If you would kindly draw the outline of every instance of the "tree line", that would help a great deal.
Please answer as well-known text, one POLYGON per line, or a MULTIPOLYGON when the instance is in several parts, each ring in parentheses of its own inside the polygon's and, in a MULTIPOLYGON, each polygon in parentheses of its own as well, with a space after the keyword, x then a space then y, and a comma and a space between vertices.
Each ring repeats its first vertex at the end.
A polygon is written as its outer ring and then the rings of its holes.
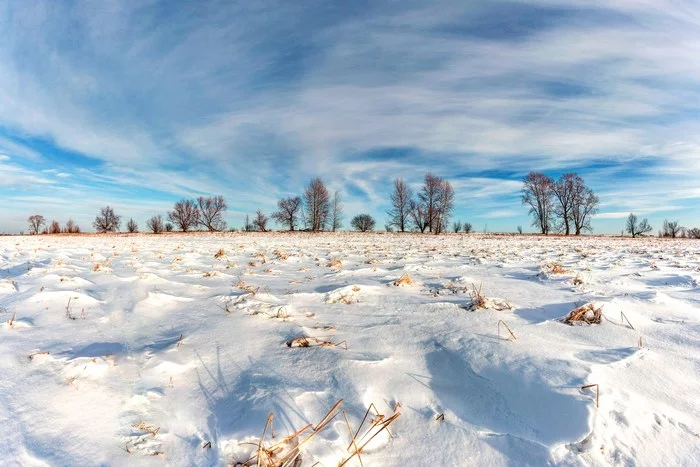
MULTIPOLYGON (((422 186, 415 196, 412 190, 402 178, 393 180, 393 190, 390 195, 391 209, 387 211, 389 220, 385 227, 388 231, 395 229, 401 232, 416 231, 439 234, 447 230, 454 208, 455 193, 449 181, 427 172, 422 186)), ((290 231, 303 230, 314 232, 335 231, 343 227, 344 209, 340 193, 336 190, 332 196, 322 178, 316 177, 310 181, 300 196, 288 196, 277 201, 277 210, 269 215, 258 209, 252 220, 246 215, 243 231, 268 231, 271 219, 290 231)), ((200 228, 213 232, 226 230, 227 224, 223 217, 229 206, 222 196, 200 197, 193 199, 183 199, 176 202, 165 218, 159 213, 145 221, 149 231, 156 233, 178 229, 185 232, 200 228)), ((39 214, 28 217, 29 234, 80 233, 80 228, 70 219, 63 228, 54 220, 47 227, 45 218, 39 214)), ((102 207, 92 225, 98 233, 117 232, 121 227, 121 216, 117 215, 111 206, 102 207)), ((351 218, 350 227, 363 232, 375 230, 376 221, 370 214, 362 213, 351 218)), ((137 222, 132 218, 126 222, 126 230, 131 233, 140 231, 137 222)), ((471 224, 458 222, 453 225, 453 229, 471 231, 471 224)))

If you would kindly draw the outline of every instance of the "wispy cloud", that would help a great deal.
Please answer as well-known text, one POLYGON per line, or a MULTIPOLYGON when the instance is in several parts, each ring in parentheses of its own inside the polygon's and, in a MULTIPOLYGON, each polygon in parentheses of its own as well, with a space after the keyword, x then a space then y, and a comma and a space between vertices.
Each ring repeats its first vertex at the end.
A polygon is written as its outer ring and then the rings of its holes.
POLYGON ((700 168, 700 120, 695 103, 700 100, 700 5, 669 0, 592 2, 555 0, 486 2, 440 1, 427 6, 408 2, 208 2, 114 1, 99 5, 88 2, 16 2, 0 11, 0 149, 4 190, 21 188, 25 196, 37 196, 41 183, 77 190, 91 198, 162 211, 177 197, 219 192, 230 198, 234 212, 273 208, 276 197, 299 191, 310 176, 319 175, 344 194, 349 212, 365 208, 383 218, 388 181, 401 175, 416 187, 426 170, 452 178, 458 194, 458 218, 489 221, 492 229, 510 229, 528 222, 518 200, 519 180, 528 170, 579 171, 602 198, 601 213, 593 223, 597 230, 617 232, 620 213, 634 210, 659 216, 680 214, 688 224, 698 217, 695 175, 700 168))

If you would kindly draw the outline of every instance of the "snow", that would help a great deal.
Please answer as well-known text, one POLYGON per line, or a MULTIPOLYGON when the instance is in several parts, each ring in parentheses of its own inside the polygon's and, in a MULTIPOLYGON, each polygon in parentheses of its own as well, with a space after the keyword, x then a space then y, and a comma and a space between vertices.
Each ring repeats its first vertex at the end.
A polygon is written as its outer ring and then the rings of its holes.
MULTIPOLYGON (((465 235, 196 233, 157 235, 0 237, 0 463, 8 465, 233 465, 254 456, 270 413, 274 414, 275 440, 268 429, 264 439, 268 446, 311 424, 315 428, 340 399, 337 415, 304 444, 310 429, 283 446, 287 452, 299 449, 303 465, 337 465, 353 453, 348 424, 356 430, 371 403, 386 419, 400 413, 361 450, 363 465, 700 465, 700 242, 686 240, 465 235), (568 326, 560 319, 587 302, 603 308, 602 324, 568 326), (475 292, 481 291, 484 306, 475 306, 475 292)), ((345 465, 360 465, 357 455, 345 465)))

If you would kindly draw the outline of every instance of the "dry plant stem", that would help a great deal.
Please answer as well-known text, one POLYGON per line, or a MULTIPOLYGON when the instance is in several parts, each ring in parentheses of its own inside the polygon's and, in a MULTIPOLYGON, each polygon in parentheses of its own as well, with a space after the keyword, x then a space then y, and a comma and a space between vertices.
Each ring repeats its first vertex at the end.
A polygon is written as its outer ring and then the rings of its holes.
POLYGON ((315 428, 314 426, 312 433, 306 438, 295 446, 289 454, 287 459, 284 460, 280 467, 287 467, 292 466, 299 455, 303 446, 309 442, 335 418, 339 414, 338 408, 342 403, 344 399, 340 399, 329 411, 319 423, 315 428))
POLYGON ((13 326, 15 320, 16 314, 16 312, 14 312, 11 319, 8 322, 9 326, 13 326))
POLYGON ((500 337, 500 325, 503 324, 510 334, 513 340, 516 340, 516 336, 515 335, 505 322, 503 320, 499 320, 498 325, 498 337, 500 337))
POLYGON ((621 316, 621 321, 626 321, 628 325, 629 325, 631 329, 635 330, 635 329, 630 322, 624 313, 622 311, 620 312, 621 316))
POLYGON ((597 384, 590 384, 581 387, 582 390, 594 387, 596 388, 596 406, 598 409, 599 405, 599 385, 597 384))
MULTIPOLYGON (((362 467, 364 467, 364 465, 361 457, 360 454, 359 448, 357 444, 355 435, 354 435, 350 426, 349 421, 347 417, 347 415, 343 410, 343 415, 345 419, 346 425, 348 429, 349 434, 351 437, 351 446, 353 446, 358 457, 358 459, 362 467)), ((349 451, 349 446, 348 449, 349 451)))
POLYGON ((183 341, 184 336, 185 335, 181 334, 177 342, 176 348, 179 348, 181 345, 183 341))
POLYGON ((49 352, 47 351, 40 351, 31 354, 28 356, 29 360, 32 360, 35 356, 42 355, 49 355, 49 352))

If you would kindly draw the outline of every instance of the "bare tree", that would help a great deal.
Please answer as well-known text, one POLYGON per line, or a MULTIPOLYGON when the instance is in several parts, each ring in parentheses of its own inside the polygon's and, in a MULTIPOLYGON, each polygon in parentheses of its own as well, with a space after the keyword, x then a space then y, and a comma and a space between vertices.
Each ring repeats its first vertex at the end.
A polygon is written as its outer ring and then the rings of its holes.
POLYGON ((391 202, 391 209, 386 212, 390 217, 390 224, 396 227, 401 232, 405 232, 408 228, 409 219, 411 215, 411 203, 413 196, 413 192, 411 189, 402 178, 396 178, 393 182, 393 190, 390 196, 391 202))
POLYGON ((652 226, 649 224, 646 218, 639 222, 637 216, 631 212, 627 219, 626 226, 626 230, 633 238, 647 234, 653 230, 652 226))
POLYGON ((331 230, 335 232, 342 227, 342 222, 343 206, 341 202, 341 198, 340 193, 336 190, 334 194, 332 205, 331 222, 331 230))
POLYGON ((687 230, 687 234, 688 238, 696 239, 700 239, 700 228, 691 228, 687 230))
POLYGON ((197 199, 199 214, 199 223, 210 231, 222 231, 226 229, 226 223, 223 218, 223 214, 227 209, 227 204, 223 196, 206 197, 200 196, 197 199))
POLYGON ((289 231, 294 231, 297 224, 299 215, 302 205, 301 197, 298 196, 294 197, 289 197, 279 200, 277 204, 279 209, 271 215, 272 219, 281 224, 288 226, 289 231))
POLYGON ((53 220, 49 226, 48 229, 48 233, 51 234, 57 234, 61 233, 61 229, 60 225, 58 221, 53 220))
POLYGON ((429 224, 428 218, 423 205, 419 202, 411 200, 409 214, 412 221, 415 227, 422 233, 428 228, 429 224))
POLYGON ((113 232, 118 231, 121 224, 121 216, 118 216, 110 206, 106 206, 101 209, 100 212, 93 223, 95 230, 100 233, 113 232))
POLYGON ((668 220, 664 220, 663 227, 663 237, 677 238, 681 233, 683 228, 679 225, 678 221, 674 221, 670 222, 668 220))
POLYGON ((174 227, 172 223, 168 222, 165 225, 165 231, 168 232, 172 232, 174 229, 174 227))
POLYGON ((80 227, 71 219, 69 219, 66 223, 63 232, 68 233, 74 234, 76 233, 80 233, 80 227))
POLYGON ((44 226, 46 222, 44 216, 40 215, 30 215, 27 220, 29 225, 29 231, 31 235, 36 235, 40 233, 42 226, 44 226))
POLYGON ((247 232, 252 231, 253 229, 253 225, 250 223, 249 218, 249 214, 246 214, 244 228, 243 230, 247 232))
POLYGON ((598 212, 599 199, 590 188, 586 186, 582 178, 576 176, 572 188, 572 206, 571 213, 576 235, 580 235, 582 231, 592 231, 591 221, 591 217, 598 212))
POLYGON ((529 212, 533 217, 532 225, 538 228, 542 234, 548 234, 552 226, 553 214, 553 187, 554 183, 551 178, 542 173, 536 172, 530 172, 523 180, 522 196, 521 199, 523 205, 529 206, 529 212))
POLYGON ((132 219, 134 218, 130 218, 126 225, 127 231, 130 233, 137 233, 138 231, 138 226, 137 222, 132 219))
POLYGON ((357 230, 363 232, 372 231, 376 225, 376 221, 368 214, 359 214, 354 217, 351 221, 351 226, 357 230))
POLYGON ((418 194, 419 201, 423 208, 429 232, 433 232, 437 228, 436 224, 437 214, 440 204, 440 197, 442 189, 442 179, 430 173, 426 173, 424 179, 424 184, 418 194))
POLYGON ((168 212, 168 220, 176 225, 184 232, 188 231, 199 224, 200 218, 200 212, 194 200, 183 199, 175 203, 173 211, 168 212))
POLYGON ((433 228, 436 235, 448 229, 448 223, 454 209, 454 192, 449 181, 445 180, 441 180, 437 199, 439 202, 435 211, 434 224, 433 228))
POLYGON ((329 193, 323 181, 319 177, 312 179, 303 194, 305 208, 304 216, 307 224, 307 228, 314 232, 325 230, 327 224, 329 219, 330 209, 330 198, 329 193))
POLYGON ((260 210, 257 210, 255 219, 253 221, 253 225, 258 231, 262 232, 266 232, 267 230, 268 217, 260 210))
POLYGON ((522 235, 523 234, 523 230, 522 226, 518 225, 517 228, 517 230, 518 234, 522 235))
POLYGON ((464 233, 468 233, 466 234, 473 232, 473 227, 471 223, 467 222, 466 221, 463 225, 463 229, 464 233))
POLYGON ((574 184, 577 183, 576 179, 580 180, 581 185, 583 181, 574 173, 565 173, 552 186, 552 193, 556 202, 553 211, 561 222, 558 230, 563 230, 566 235, 570 235, 570 225, 573 217, 574 193, 574 184))
POLYGON ((162 215, 158 214, 153 216, 147 220, 146 224, 149 229, 152 233, 157 234, 162 233, 165 228, 163 219, 162 215))
POLYGON ((454 233, 458 233, 461 232, 462 228, 462 222, 460 221, 455 221, 452 226, 453 231, 454 233))

